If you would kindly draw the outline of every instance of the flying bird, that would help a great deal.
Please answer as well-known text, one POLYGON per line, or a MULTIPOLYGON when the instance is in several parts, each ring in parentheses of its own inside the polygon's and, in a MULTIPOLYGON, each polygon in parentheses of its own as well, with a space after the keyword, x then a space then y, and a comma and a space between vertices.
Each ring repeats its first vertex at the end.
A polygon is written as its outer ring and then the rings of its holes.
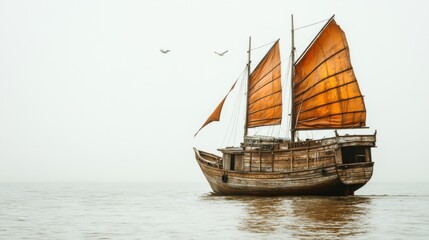
POLYGON ((170 52, 170 50, 166 50, 160 49, 160 53, 161 52, 164 54, 168 54, 166 53, 170 52))
POLYGON ((224 56, 224 54, 225 54, 229 51, 227 50, 221 53, 217 52, 213 52, 216 54, 220 56, 224 56))

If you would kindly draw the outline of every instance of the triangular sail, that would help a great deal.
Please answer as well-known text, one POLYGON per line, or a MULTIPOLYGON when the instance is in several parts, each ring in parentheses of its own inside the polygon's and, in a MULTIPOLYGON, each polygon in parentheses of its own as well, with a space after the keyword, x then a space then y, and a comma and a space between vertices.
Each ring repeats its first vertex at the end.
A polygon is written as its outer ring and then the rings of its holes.
POLYGON ((293 104, 296 122, 296 126, 291 127, 296 130, 317 129, 350 128, 365 127, 366 115, 366 111, 364 101, 357 82, 350 60, 348 44, 344 33, 332 18, 302 56, 295 65, 294 90, 294 100, 293 104))
POLYGON ((280 55, 279 42, 277 41, 261 61, 250 76, 249 78, 248 97, 248 104, 247 127, 250 128, 254 127, 281 124, 282 116, 282 100, 281 77, 280 55))
POLYGON ((239 80, 237 79, 234 83, 231 88, 227 94, 219 104, 213 112, 208 118, 206 121, 201 127, 195 134, 194 137, 198 134, 200 130, 210 123, 214 121, 219 121, 221 113, 223 106, 224 103, 226 99, 229 94, 233 89, 234 88, 236 83, 239 80))

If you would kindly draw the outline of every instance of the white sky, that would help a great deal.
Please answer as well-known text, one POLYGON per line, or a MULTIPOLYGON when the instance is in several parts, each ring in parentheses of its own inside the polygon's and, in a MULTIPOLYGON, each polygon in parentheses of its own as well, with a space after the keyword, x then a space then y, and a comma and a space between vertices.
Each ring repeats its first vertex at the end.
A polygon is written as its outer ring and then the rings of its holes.
MULTIPOLYGON (((107 1, 80 0, 52 1, 0 1, 0 182, 15 181, 206 181, 194 159, 192 146, 210 150, 220 147, 224 139, 224 127, 230 120, 222 114, 222 122, 209 125, 194 139, 194 134, 223 97, 244 68, 247 58, 248 36, 252 35, 252 45, 258 46, 281 38, 282 58, 287 63, 290 47, 290 15, 294 14, 296 27, 326 19, 335 13, 337 22, 346 33, 351 51, 352 63, 367 105, 367 125, 372 127, 364 133, 378 131, 377 148, 372 150, 375 167, 373 181, 429 181, 429 158, 426 154, 428 131, 427 127, 429 95, 428 90, 429 20, 428 7, 425 1, 302 1, 268 0, 264 1, 196 0, 107 1), (230 50, 224 57, 216 56, 213 51, 230 50), (167 55, 160 54, 160 48, 173 50, 167 55)), ((301 52, 323 25, 318 25, 297 32, 296 45, 301 52)), ((254 52, 253 67, 269 47, 254 52)))

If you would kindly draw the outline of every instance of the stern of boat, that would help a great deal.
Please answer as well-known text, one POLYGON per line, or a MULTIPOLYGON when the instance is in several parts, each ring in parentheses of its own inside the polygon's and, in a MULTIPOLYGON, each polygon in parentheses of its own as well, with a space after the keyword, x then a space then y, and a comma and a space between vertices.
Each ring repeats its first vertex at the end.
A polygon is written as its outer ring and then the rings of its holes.
POLYGON ((369 135, 337 136, 336 139, 338 145, 337 152, 337 173, 341 182, 347 186, 346 191, 351 192, 347 194, 353 194, 353 192, 365 185, 372 177, 373 173, 374 162, 372 161, 371 148, 375 147, 376 135, 369 135))
POLYGON ((349 164, 337 165, 337 172, 340 179, 343 183, 347 185, 364 184, 370 180, 372 176, 373 172, 373 167, 374 163, 373 162, 369 162, 367 163, 357 163, 349 164))

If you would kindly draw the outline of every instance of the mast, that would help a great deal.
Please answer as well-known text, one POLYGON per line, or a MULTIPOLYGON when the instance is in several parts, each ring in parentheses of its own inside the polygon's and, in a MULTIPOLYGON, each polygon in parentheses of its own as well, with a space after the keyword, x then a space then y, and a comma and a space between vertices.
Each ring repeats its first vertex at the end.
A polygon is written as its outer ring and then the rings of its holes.
POLYGON ((251 54, 251 36, 249 36, 249 43, 248 56, 247 73, 248 73, 247 84, 246 102, 246 111, 245 116, 244 133, 244 137, 246 137, 248 132, 248 127, 247 129, 248 121, 248 114, 249 108, 248 104, 249 100, 249 82, 251 71, 250 72, 251 54))
POLYGON ((296 119, 296 115, 293 104, 294 104, 294 98, 295 96, 294 91, 294 87, 295 67, 295 54, 294 35, 294 24, 293 13, 291 16, 291 45, 292 43, 291 50, 291 125, 290 129, 291 133, 291 141, 295 143, 295 137, 296 131, 295 133, 296 119))

